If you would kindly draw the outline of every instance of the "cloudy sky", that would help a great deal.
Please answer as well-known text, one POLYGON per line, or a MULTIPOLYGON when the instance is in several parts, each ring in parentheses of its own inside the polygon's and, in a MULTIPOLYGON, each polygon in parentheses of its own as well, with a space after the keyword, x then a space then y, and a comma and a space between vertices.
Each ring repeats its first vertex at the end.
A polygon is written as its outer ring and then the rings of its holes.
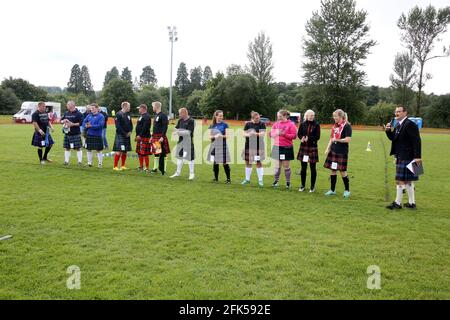
MULTIPOLYGON (((214 73, 220 70, 224 71, 229 64, 247 64, 246 54, 249 41, 253 40, 259 31, 264 30, 273 42, 274 58, 274 73, 276 81, 291 82, 302 82, 301 64, 304 60, 301 44, 305 34, 304 27, 312 12, 320 8, 320 1, 268 0, 183 0, 161 1, 145 0, 111 1, 87 0, 67 1, 63 0, 5 0, 0 3, 1 11, 0 28, 2 36, 2 48, 0 52, 0 79, 11 76, 24 78, 37 85, 63 87, 67 85, 71 67, 75 64, 88 65, 95 90, 101 90, 105 73, 115 65, 121 70, 128 65, 134 76, 139 76, 144 66, 151 65, 155 71, 160 86, 168 86, 170 71, 170 45, 168 38, 167 25, 177 25, 179 39, 174 48, 174 79, 179 62, 185 62, 189 68, 210 65, 214 73)), ((402 12, 408 12, 415 4, 424 7, 431 4, 439 8, 450 4, 448 0, 357 0, 358 7, 368 11, 368 21, 371 27, 370 34, 378 43, 366 62, 367 83, 371 85, 388 86, 394 58, 397 52, 404 50, 400 42, 400 35, 396 23, 402 12)), ((426 67, 426 71, 432 73, 434 77, 426 85, 425 92, 439 94, 450 93, 450 58, 431 61, 426 67)), ((450 32, 446 33, 439 47, 450 44, 450 32)))

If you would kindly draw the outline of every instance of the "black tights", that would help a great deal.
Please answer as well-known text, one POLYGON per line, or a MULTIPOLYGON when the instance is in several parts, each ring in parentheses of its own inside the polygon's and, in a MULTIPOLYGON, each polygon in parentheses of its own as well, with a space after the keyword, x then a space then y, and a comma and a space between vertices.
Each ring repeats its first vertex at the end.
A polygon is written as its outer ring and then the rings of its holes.
POLYGON ((38 148, 37 150, 38 156, 40 161, 45 160, 47 160, 48 154, 50 150, 52 147, 50 146, 48 147, 47 148, 46 146, 45 151, 43 156, 43 152, 42 148, 38 148))
MULTIPOLYGON (((314 189, 317 177, 316 163, 310 163, 311 175, 311 189, 314 189)), ((306 162, 302 162, 301 165, 302 169, 301 170, 301 181, 302 187, 305 187, 306 181, 307 171, 308 163, 306 162)))
MULTIPOLYGON (((213 168, 215 180, 218 180, 219 172, 219 164, 214 163, 213 168)), ((230 172, 231 172, 229 164, 223 164, 224 170, 226 174, 227 178, 227 180, 230 180, 230 172)))

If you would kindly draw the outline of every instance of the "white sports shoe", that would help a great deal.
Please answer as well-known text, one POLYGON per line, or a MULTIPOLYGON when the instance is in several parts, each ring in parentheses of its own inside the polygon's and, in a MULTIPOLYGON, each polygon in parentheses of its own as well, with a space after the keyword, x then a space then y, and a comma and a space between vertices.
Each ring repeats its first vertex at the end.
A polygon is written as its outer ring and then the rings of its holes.
POLYGON ((181 176, 177 173, 176 173, 171 176, 170 177, 171 179, 174 178, 181 176))
POLYGON ((194 180, 195 176, 192 172, 189 176, 189 180, 194 180))

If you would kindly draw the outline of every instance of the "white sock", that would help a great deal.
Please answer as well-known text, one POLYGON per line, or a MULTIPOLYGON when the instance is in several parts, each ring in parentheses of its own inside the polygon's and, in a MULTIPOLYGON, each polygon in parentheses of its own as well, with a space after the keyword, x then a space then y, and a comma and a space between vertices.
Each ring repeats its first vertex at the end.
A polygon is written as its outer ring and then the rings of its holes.
POLYGON ((257 168, 258 179, 259 181, 263 181, 264 170, 262 166, 261 168, 257 168))
POLYGON ((253 167, 246 167, 245 170, 245 176, 247 181, 250 181, 253 167))
POLYGON ((102 152, 98 152, 97 154, 98 160, 98 164, 101 165, 102 165, 103 158, 103 154, 102 152))
POLYGON ((403 197, 403 186, 401 185, 397 185, 397 196, 395 202, 399 205, 401 205, 403 197))
POLYGON ((194 167, 195 163, 194 165, 194 160, 193 160, 189 162, 189 166, 190 174, 194 174, 194 167))
POLYGON ((64 159, 66 160, 63 160, 67 163, 69 163, 70 159, 70 151, 65 150, 64 155, 64 159))
POLYGON ((89 165, 92 165, 93 158, 93 154, 92 151, 87 151, 87 161, 89 165))
POLYGON ((80 164, 82 161, 82 150, 78 150, 80 151, 77 151, 77 155, 78 161, 80 164))
POLYGON ((409 204, 415 204, 415 197, 414 184, 412 181, 411 184, 407 185, 406 186, 406 190, 408 194, 409 200, 409 204))
POLYGON ((176 174, 179 175, 181 174, 183 164, 183 160, 179 159, 177 161, 177 167, 176 174))

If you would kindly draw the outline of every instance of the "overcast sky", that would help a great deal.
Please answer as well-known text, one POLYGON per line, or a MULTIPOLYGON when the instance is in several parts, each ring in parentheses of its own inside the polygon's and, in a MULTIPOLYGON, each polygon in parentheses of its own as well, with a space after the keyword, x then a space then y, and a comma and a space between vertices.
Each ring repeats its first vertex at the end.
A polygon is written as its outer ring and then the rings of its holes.
MULTIPOLYGON (((0 79, 11 76, 24 78, 36 85, 66 87, 72 66, 76 64, 88 66, 95 90, 101 90, 105 73, 116 65, 120 71, 127 66, 132 70, 133 78, 140 75, 143 67, 150 64, 154 69, 160 86, 169 86, 170 64, 170 46, 167 29, 168 24, 177 26, 179 40, 174 45, 174 80, 179 62, 185 62, 189 70, 195 67, 209 65, 214 73, 220 70, 225 71, 230 64, 246 65, 248 61, 246 56, 248 44, 263 29, 272 41, 274 54, 274 75, 276 81, 291 82, 302 82, 301 64, 304 59, 301 46, 305 31, 305 24, 314 10, 320 9, 320 1, 268 0, 185 0, 159 1, 145 0, 109 1, 87 0, 68 1, 60 0, 7 0, 0 2, 1 13, 0 26, 2 42, 0 53, 0 79)), ((450 5, 450 0, 357 0, 357 6, 368 11, 368 22, 371 27, 370 34, 378 43, 366 62, 367 85, 388 86, 394 58, 397 52, 404 50, 400 42, 400 34, 396 23, 402 12, 408 12, 415 4, 424 7, 431 4, 438 8, 450 5)), ((450 59, 437 59, 426 64, 426 71, 433 74, 433 79, 426 84, 425 92, 439 94, 450 93, 450 59)), ((450 32, 446 33, 439 47, 440 51, 444 43, 450 44, 450 32)))

